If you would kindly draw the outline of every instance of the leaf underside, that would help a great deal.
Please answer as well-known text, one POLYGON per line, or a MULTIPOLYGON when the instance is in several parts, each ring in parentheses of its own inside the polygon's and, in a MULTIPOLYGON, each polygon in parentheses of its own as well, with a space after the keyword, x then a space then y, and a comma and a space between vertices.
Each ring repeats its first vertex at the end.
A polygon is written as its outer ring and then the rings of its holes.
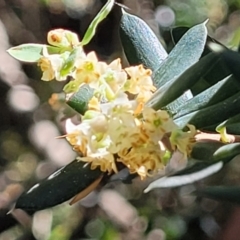
POLYGON ((51 175, 46 179, 32 187, 31 189, 24 193, 20 196, 16 203, 16 208, 20 208, 24 210, 33 210, 35 211, 44 209, 49 208, 64 202, 75 196, 77 194, 85 189, 103 174, 98 168, 94 170, 90 169, 90 165, 86 165, 86 163, 76 160, 57 171, 51 175))

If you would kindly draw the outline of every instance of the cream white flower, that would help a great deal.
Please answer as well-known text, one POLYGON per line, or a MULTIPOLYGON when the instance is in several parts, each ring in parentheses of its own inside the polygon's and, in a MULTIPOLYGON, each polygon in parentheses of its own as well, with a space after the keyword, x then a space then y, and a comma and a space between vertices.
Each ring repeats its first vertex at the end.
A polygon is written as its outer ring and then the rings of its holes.
POLYGON ((114 93, 118 93, 120 89, 122 89, 127 80, 127 75, 126 73, 122 68, 120 59, 115 59, 117 60, 112 61, 109 65, 105 64, 102 65, 103 68, 101 72, 102 72, 102 77, 106 83, 107 83, 114 93))
POLYGON ((65 80, 60 77, 58 73, 59 73, 63 63, 63 60, 57 55, 53 55, 50 57, 43 57, 39 60, 38 64, 40 67, 43 73, 43 74, 41 79, 45 81, 49 81, 55 79, 55 78, 58 80, 65 80))
POLYGON ((156 145, 150 141, 147 141, 137 146, 133 146, 131 149, 119 152, 119 158, 118 160, 128 167, 131 173, 138 173, 143 180, 145 177, 157 172, 158 171, 164 167, 164 166, 161 159, 166 151, 162 151, 158 144, 156 145))
POLYGON ((95 169, 99 167, 100 167, 100 170, 104 172, 107 172, 111 173, 112 171, 117 172, 117 169, 115 161, 113 154, 112 154, 107 151, 104 151, 106 152, 102 152, 89 155, 91 156, 81 158, 81 160, 88 162, 91 162, 91 169, 95 169))
POLYGON ((115 60, 109 64, 107 64, 103 62, 99 62, 96 64, 98 69, 99 77, 96 83, 95 78, 92 78, 90 82, 89 81, 89 86, 90 86, 95 89, 94 95, 101 101, 113 101, 117 96, 119 92, 122 92, 122 89, 127 79, 127 75, 125 71, 122 70, 120 59, 115 60))
POLYGON ((48 54, 47 48, 43 48, 43 57, 40 58, 38 62, 38 67, 39 65, 41 69, 43 73, 43 74, 41 79, 45 81, 50 81, 54 79, 59 80, 57 81, 62 81, 66 79, 66 77, 62 77, 60 74, 60 71, 64 63, 64 59, 69 53, 66 52, 66 53, 62 55, 58 54, 48 54))
POLYGON ((76 60, 75 65, 76 69, 74 73, 73 74, 74 79, 80 83, 80 84, 84 83, 89 84, 90 87, 94 89, 98 88, 99 84, 100 72, 100 68, 98 60, 96 54, 93 52, 91 52, 87 54, 86 57, 80 58, 76 60))
POLYGON ((156 89, 153 85, 152 79, 151 77, 152 71, 149 69, 144 69, 143 65, 133 67, 125 68, 125 70, 128 74, 130 77, 125 85, 125 90, 133 94, 138 94, 137 97, 138 100, 144 102, 146 102, 152 95, 153 91, 157 90, 156 89))
POLYGON ((142 112, 144 121, 143 122, 143 129, 145 130, 146 134, 150 136, 153 141, 156 142, 160 140, 165 134, 173 131, 177 129, 178 129, 178 127, 173 121, 173 120, 166 111, 162 110, 155 111, 154 109, 148 107, 144 107, 142 112))
POLYGON ((174 150, 176 147, 180 152, 184 154, 185 157, 189 154, 195 141, 195 139, 194 138, 197 132, 195 127, 192 125, 187 125, 189 129, 189 131, 185 132, 183 130, 179 129, 173 130, 170 137, 170 141, 174 150))
POLYGON ((100 110, 90 110, 86 112, 82 119, 82 123, 72 129, 68 127, 67 131, 71 131, 67 136, 68 141, 72 144, 75 150, 84 154, 82 161, 90 162, 92 169, 99 167, 102 171, 113 172, 117 172, 116 161, 121 162, 127 167, 131 173, 137 173, 142 179, 155 173, 164 167, 167 161, 166 156, 170 159, 171 155, 168 148, 165 144, 166 142, 163 138, 168 133, 172 133, 169 140, 170 148, 177 149, 184 154, 188 154, 190 143, 195 134, 193 127, 189 126, 190 132, 184 132, 180 130, 166 111, 160 110, 156 111, 148 107, 144 107, 141 115, 135 115, 135 109, 138 103, 134 100, 130 101, 125 93, 121 93, 114 101, 100 105, 100 110))

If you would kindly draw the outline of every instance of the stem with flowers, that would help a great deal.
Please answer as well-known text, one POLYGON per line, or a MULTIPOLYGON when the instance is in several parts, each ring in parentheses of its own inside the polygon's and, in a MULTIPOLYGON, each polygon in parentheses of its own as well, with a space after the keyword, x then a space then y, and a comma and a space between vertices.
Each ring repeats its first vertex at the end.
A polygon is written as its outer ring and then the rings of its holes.
MULTIPOLYGON (((66 132, 64 136, 78 156, 74 162, 60 171, 54 180, 50 178, 21 196, 17 203, 17 207, 28 209, 41 209, 58 204, 76 195, 78 191, 84 191, 83 197, 105 178, 117 173, 123 168, 128 169, 130 175, 138 174, 142 180, 158 174, 158 172, 170 166, 172 161, 183 162, 193 158, 193 149, 202 141, 217 141, 227 145, 231 142, 239 142, 239 137, 226 134, 227 125, 224 121, 236 115, 236 104, 239 104, 239 93, 233 96, 237 99, 234 105, 230 104, 227 97, 221 101, 229 105, 224 116, 219 117, 220 107, 210 102, 211 96, 220 90, 219 83, 213 84, 206 91, 204 102, 199 102, 199 95, 194 96, 191 89, 219 55, 211 53, 201 58, 206 42, 207 37, 206 22, 198 25, 189 30, 181 39, 169 55, 165 51, 147 25, 139 19, 123 11, 120 27, 120 32, 124 49, 130 65, 133 58, 140 63, 123 68, 119 57, 109 63, 98 60, 97 54, 93 51, 85 54, 84 47, 94 36, 97 26, 108 14, 114 5, 114 1, 109 0, 93 21, 82 40, 80 41, 77 34, 65 29, 55 29, 50 31, 47 36, 48 45, 40 44, 26 44, 11 48, 7 51, 14 57, 25 62, 34 62, 41 68, 43 81, 65 81, 64 91, 66 102, 76 110, 81 118, 80 124, 75 125, 69 118, 66 122, 66 132), (77 179, 85 184, 68 194, 62 193, 48 192, 50 181, 56 181, 50 186, 57 186, 57 180, 67 173, 79 174, 73 171, 73 167, 80 166, 83 176, 77 179), (136 27, 141 26, 140 35, 144 37, 142 30, 149 35, 154 46, 149 46, 135 33, 130 31, 136 27), (34 203, 39 192, 47 192, 50 203, 34 203), (205 133, 201 128, 222 123, 217 129, 219 133, 205 133), (129 56, 128 48, 130 43, 137 50, 134 55, 129 56), (155 47, 156 57, 152 53, 150 47, 155 47), (191 107, 184 109, 186 102, 191 107), (207 116, 211 111, 212 117, 207 116), (30 205, 26 204, 31 201, 30 205)), ((211 161, 204 167, 209 170, 203 174, 192 177, 195 182, 220 170, 222 166, 233 158, 224 145, 222 149, 213 149, 218 153, 207 156, 211 161), (217 161, 222 163, 220 168, 211 168, 217 161)), ((153 182, 147 190, 163 186, 161 182, 153 182)), ((235 155, 240 153, 238 144, 234 149, 235 155)), ((186 168, 180 175, 185 175, 190 170, 186 168)), ((230 79, 222 79, 224 84, 230 79)), ((200 154, 197 159, 202 160, 200 154)))

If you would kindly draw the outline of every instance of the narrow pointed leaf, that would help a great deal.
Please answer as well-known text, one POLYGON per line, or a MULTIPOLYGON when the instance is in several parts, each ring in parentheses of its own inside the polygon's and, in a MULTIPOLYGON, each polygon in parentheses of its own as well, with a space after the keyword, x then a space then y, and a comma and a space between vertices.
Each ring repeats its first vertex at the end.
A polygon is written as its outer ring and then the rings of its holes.
POLYGON ((230 118, 225 121, 219 125, 217 126, 216 130, 223 128, 225 128, 228 134, 240 135, 240 114, 237 114, 237 115, 230 118))
POLYGON ((179 97, 185 92, 191 88, 194 84, 210 70, 210 66, 216 64, 218 57, 216 54, 213 53, 206 56, 186 70, 186 71, 179 76, 172 80, 170 80, 159 89, 148 102, 147 104, 155 109, 159 109, 167 105, 172 102, 179 97))
POLYGON ((228 127, 228 126, 236 123, 240 123, 240 114, 238 114, 228 119, 219 125, 219 127, 228 127))
POLYGON ((189 89, 190 90, 186 90, 181 96, 177 98, 173 101, 164 107, 164 109, 165 109, 171 113, 173 115, 177 112, 176 110, 179 106, 183 106, 186 102, 193 98, 193 95, 191 90, 189 89))
POLYGON ((230 160, 234 158, 235 157, 240 154, 240 143, 230 143, 232 144, 228 144, 224 145, 216 150, 213 155, 212 159, 215 161, 218 161, 222 159, 230 159, 230 160))
POLYGON ((208 187, 200 189, 198 189, 195 193, 195 195, 212 199, 219 201, 225 201, 236 204, 240 204, 240 187, 238 186, 214 186, 212 187, 208 187))
POLYGON ((155 188, 170 188, 177 187, 193 183, 209 176, 219 171, 223 166, 223 162, 218 162, 210 165, 205 162, 204 163, 204 168, 201 166, 198 171, 195 170, 194 172, 182 175, 176 175, 169 177, 164 177, 157 180, 151 183, 150 184, 144 191, 145 193, 155 188))
POLYGON ((66 76, 74 66, 75 61, 77 57, 79 49, 78 48, 74 48, 76 49, 73 49, 69 56, 65 61, 61 69, 60 70, 60 75, 62 76, 66 76))
POLYGON ((209 66, 210 70, 204 75, 204 77, 199 80, 191 89, 193 95, 195 96, 217 83, 225 78, 230 75, 232 75, 231 71, 229 69, 221 58, 220 55, 216 63, 217 64, 211 65, 209 66))
POLYGON ((218 63, 213 66, 209 66, 211 67, 211 71, 206 74, 206 76, 204 76, 204 80, 211 86, 215 84, 219 81, 232 74, 232 73, 221 58, 219 55, 219 58, 218 63))
MULTIPOLYGON (((179 106, 185 107, 183 106, 187 103, 185 102, 188 101, 192 99, 192 97, 186 98, 188 92, 190 92, 192 96, 195 96, 205 90, 206 90, 223 79, 230 75, 231 73, 219 56, 215 56, 216 60, 213 64, 209 64, 208 68, 204 74, 198 79, 196 80, 194 85, 191 88, 191 89, 184 93, 184 94, 168 105, 165 107, 170 111, 174 113, 176 113, 178 108, 179 108, 179 106)), ((204 57, 200 59, 200 61, 204 58, 208 56, 204 56, 204 57)), ((220 99, 223 100, 227 98, 225 97, 220 99)), ((229 98, 232 95, 228 94, 229 98)), ((211 53, 207 55, 210 55, 214 53, 211 53)), ((236 90, 233 92, 236 93, 236 90)), ((227 94, 223 94, 224 96, 227 94)), ((236 84, 239 85, 240 87, 240 84, 236 84)))
POLYGON ((231 160, 236 156, 240 154, 240 143, 235 143, 225 144, 221 142, 210 142, 209 140, 206 142, 198 142, 194 145, 193 150, 191 153, 191 157, 204 160, 203 157, 207 158, 205 160, 215 161, 219 161, 223 159, 224 159, 224 163, 226 163, 230 160, 231 160), (199 152, 203 152, 202 154, 199 152), (199 156, 200 158, 197 157, 199 156))
POLYGON ((213 155, 216 151, 218 149, 224 145, 224 143, 216 141, 211 141, 208 140, 204 141, 196 142, 194 145, 190 155, 191 158, 200 160, 204 161, 208 161, 209 159, 213 158, 213 155))
POLYGON ((171 29, 171 37, 174 44, 176 45, 177 43, 190 28, 185 26, 179 26, 181 27, 176 27, 171 29))
POLYGON ((230 97, 240 91, 240 86, 233 76, 229 76, 214 85, 186 102, 185 103, 184 105, 180 106, 176 109, 175 108, 176 113, 174 116, 175 119, 190 113, 210 106, 218 103, 230 97))
MULTIPOLYGON (((174 44, 178 44, 177 43, 181 38, 189 29, 189 27, 176 27, 171 30, 171 34, 172 40, 174 44)), ((219 42, 215 39, 211 37, 208 34, 207 39, 207 43, 211 42, 216 43, 222 45, 225 49, 225 46, 224 46, 219 42)), ((206 44, 205 47, 204 51, 202 55, 203 56, 207 55, 208 54, 213 51, 209 48, 208 44, 206 44)))
MULTIPOLYGON (((205 161, 199 160, 190 159, 189 162, 194 162, 188 167, 184 169, 177 172, 170 176, 161 178, 151 183, 144 192, 148 192, 154 188, 167 188, 176 187, 192 183, 198 181, 207 177, 217 172, 226 164, 240 154, 240 143, 233 143, 231 144, 220 146, 215 145, 215 144, 211 146, 212 148, 209 153, 212 152, 205 161)), ((202 151, 206 150, 204 145, 202 145, 202 151)), ((210 144, 212 143, 207 143, 210 144)))
MULTIPOLYGON (((198 82, 191 89, 193 95, 196 95, 205 90, 209 87, 215 84, 222 79, 231 74, 232 74, 224 61, 220 55, 219 56, 217 63, 212 66, 210 64, 209 68, 212 69, 198 82)), ((188 30, 190 28, 186 27, 176 27, 178 28, 173 28, 171 33, 173 42, 176 44, 181 38, 188 30)), ((201 57, 202 57, 214 51, 209 47, 209 43, 216 43, 222 46, 224 48, 223 49, 227 50, 228 49, 216 40, 209 36, 207 36, 207 39, 204 50, 201 57)))
POLYGON ((71 107, 76 111, 81 114, 84 115, 84 113, 88 110, 88 106, 89 100, 93 97, 93 93, 94 91, 88 85, 84 85, 77 91, 79 92, 74 93, 67 102, 67 104, 71 107))
POLYGON ((230 124, 226 127, 227 131, 227 133, 231 134, 240 135, 240 121, 239 123, 231 124, 230 124))
POLYGON ((220 124, 216 127, 216 131, 220 133, 222 138, 223 139, 227 142, 228 142, 228 138, 227 134, 229 133, 236 134, 234 135, 240 134, 240 114, 238 114, 228 119, 227 120, 220 124))
POLYGON ((108 0, 107 2, 100 11, 97 15, 93 20, 89 26, 81 42, 81 44, 82 46, 88 44, 91 40, 95 34, 96 33, 96 29, 100 22, 101 22, 105 19, 112 9, 114 5, 115 0, 108 0))
POLYGON ((24 44, 8 49, 7 51, 11 56, 20 61, 32 63, 37 62, 42 56, 42 51, 44 47, 47 47, 48 51, 50 54, 59 53, 60 51, 60 49, 56 47, 51 46, 42 44, 24 44))
POLYGON ((153 78, 156 86, 160 87, 169 81, 178 77, 199 60, 203 51, 205 44, 207 36, 206 22, 195 26, 188 31, 181 39, 174 48, 166 59, 158 68, 153 74, 153 78))
POLYGON ((146 23, 138 17, 127 13, 124 10, 123 12, 120 24, 120 29, 119 29, 121 41, 124 49, 125 54, 130 64, 130 65, 134 65, 143 64, 146 68, 150 68, 151 70, 155 70, 163 61, 168 55, 164 48, 157 37, 146 23))
POLYGON ((44 45, 40 44, 24 44, 8 49, 7 51, 11 56, 20 61, 29 62, 37 62, 41 57, 42 50, 44 45))
POLYGON ((239 80, 240 78, 240 71, 239 67, 240 61, 240 54, 237 52, 236 52, 226 49, 221 46, 222 50, 221 48, 222 53, 221 51, 220 55, 221 57, 227 66, 230 70, 231 72, 235 77, 235 78, 239 80))
POLYGON ((40 210, 48 208, 64 202, 75 196, 77 194, 82 191, 90 185, 103 174, 99 169, 91 170, 89 165, 86 166, 86 163, 75 160, 74 161, 57 171, 50 176, 46 179, 32 187, 31 189, 24 193, 20 196, 16 203, 16 208, 20 208, 24 210, 40 210))
POLYGON ((181 117, 175 119, 175 121, 179 126, 183 127, 187 125, 188 124, 193 124, 197 129, 201 129, 216 124, 218 124, 235 115, 239 113, 240 103, 240 92, 239 92, 234 95, 221 102, 203 109, 198 110, 185 115, 181 117))

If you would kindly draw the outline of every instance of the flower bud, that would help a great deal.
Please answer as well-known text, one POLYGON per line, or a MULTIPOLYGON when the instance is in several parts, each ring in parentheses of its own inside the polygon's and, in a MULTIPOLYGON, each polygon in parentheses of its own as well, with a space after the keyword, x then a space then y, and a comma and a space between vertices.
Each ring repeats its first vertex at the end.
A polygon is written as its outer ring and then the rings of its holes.
POLYGON ((76 46, 79 42, 78 35, 70 31, 62 29, 56 29, 49 32, 48 33, 47 39, 48 43, 54 46, 61 47, 71 47, 76 46))

